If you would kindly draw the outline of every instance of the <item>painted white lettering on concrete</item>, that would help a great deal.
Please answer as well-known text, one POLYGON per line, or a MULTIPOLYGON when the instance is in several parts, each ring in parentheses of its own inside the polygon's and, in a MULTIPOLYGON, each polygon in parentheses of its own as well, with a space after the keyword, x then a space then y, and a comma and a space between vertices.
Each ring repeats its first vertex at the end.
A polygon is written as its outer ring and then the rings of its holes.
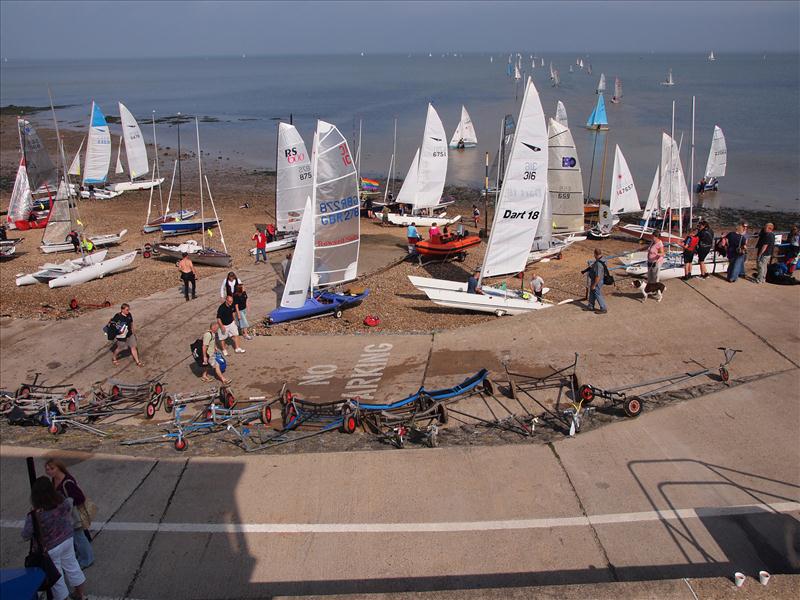
POLYGON ((389 343, 373 344, 365 346, 358 360, 353 368, 345 385, 345 391, 340 395, 344 399, 355 398, 362 400, 373 400, 384 371, 388 363, 393 345, 389 343))
POLYGON ((298 383, 299 386, 308 385, 330 385, 331 375, 337 371, 338 367, 336 365, 326 364, 324 365, 315 365, 307 369, 306 374, 302 377, 298 383))

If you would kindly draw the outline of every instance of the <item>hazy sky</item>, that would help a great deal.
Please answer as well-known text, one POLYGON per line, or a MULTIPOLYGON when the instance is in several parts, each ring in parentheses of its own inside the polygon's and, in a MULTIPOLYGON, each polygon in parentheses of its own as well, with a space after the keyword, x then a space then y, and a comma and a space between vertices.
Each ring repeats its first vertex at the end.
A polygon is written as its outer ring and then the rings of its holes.
POLYGON ((743 1, 739 2, 676 1, 670 2, 192 2, 46 2, 1 0, 0 5, 0 55, 11 58, 158 57, 257 54, 436 52, 476 52, 514 50, 588 52, 617 51, 644 52, 696 51, 739 52, 800 52, 800 2, 743 1))

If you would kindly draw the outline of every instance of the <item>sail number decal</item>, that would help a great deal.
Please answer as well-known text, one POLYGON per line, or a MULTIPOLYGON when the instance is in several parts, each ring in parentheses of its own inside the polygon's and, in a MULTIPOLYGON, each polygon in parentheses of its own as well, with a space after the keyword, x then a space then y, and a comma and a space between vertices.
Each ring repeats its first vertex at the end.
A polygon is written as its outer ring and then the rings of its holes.
POLYGON ((360 203, 357 197, 350 196, 343 199, 324 202, 319 202, 320 221, 322 225, 330 225, 359 218, 360 203))
POLYGON ((617 194, 618 196, 623 194, 629 191, 633 188, 633 184, 631 183, 622 187, 617 190, 617 194))
POLYGON ((299 180, 301 181, 312 180, 311 166, 309 165, 299 165, 299 180))
POLYGON ((536 179, 537 173, 537 169, 538 163, 534 162, 526 162, 524 166, 523 176, 523 180, 532 181, 536 179))
POLYGON ((447 155, 445 151, 438 150, 434 150, 431 155, 435 158, 446 157, 447 155))
POLYGON ((339 145, 341 156, 342 161, 345 166, 349 166, 352 164, 352 160, 350 156, 349 150, 346 143, 344 142, 339 145))
POLYGON ((287 163, 292 164, 296 162, 301 162, 305 160, 305 156, 303 152, 299 153, 295 147, 284 149, 285 156, 287 163))

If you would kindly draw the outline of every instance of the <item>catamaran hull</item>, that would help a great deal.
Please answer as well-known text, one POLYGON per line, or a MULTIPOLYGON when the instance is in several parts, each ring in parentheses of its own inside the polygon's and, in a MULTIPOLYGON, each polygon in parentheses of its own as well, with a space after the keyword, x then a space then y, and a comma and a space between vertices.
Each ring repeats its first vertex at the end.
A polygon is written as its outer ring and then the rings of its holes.
POLYGON ((459 214, 449 219, 444 212, 439 216, 431 217, 427 217, 407 215, 401 215, 390 213, 388 216, 389 223, 398 226, 408 226, 413 223, 417 226, 429 227, 434 224, 442 226, 445 225, 451 225, 457 222, 462 218, 459 214))
POLYGON ((108 189, 114 192, 120 192, 138 190, 148 190, 158 186, 164 182, 165 178, 158 178, 158 179, 146 181, 134 181, 115 183, 108 186, 108 189))
MULTIPOLYGON (((685 273, 683 264, 677 261, 665 261, 659 272, 659 281, 683 277, 685 273)), ((728 270, 729 263, 726 258, 719 258, 716 260, 705 260, 706 272, 710 274, 717 273, 724 273, 728 270)), ((640 264, 629 266, 625 269, 626 273, 633 276, 644 276, 648 273, 646 263, 640 264)), ((691 275, 701 275, 700 263, 696 262, 692 264, 691 275)))
POLYGON ((18 274, 16 278, 16 285, 19 286, 29 285, 42 282, 43 283, 60 276, 86 266, 99 263, 103 261, 107 254, 108 250, 101 250, 77 259, 65 261, 59 264, 44 264, 41 269, 31 274, 18 274))
POLYGON ((430 300, 436 304, 442 306, 470 311, 490 313, 497 316, 525 314, 534 311, 552 307, 553 304, 540 302, 534 297, 527 299, 491 294, 470 294, 466 292, 429 288, 423 290, 430 300))
MULTIPOLYGON (((290 248, 295 246, 297 241, 297 234, 292 235, 267 243, 265 249, 267 253, 278 251, 290 248)), ((250 254, 254 256, 257 253, 255 248, 250 248, 250 254)))
MULTIPOLYGON (((214 219, 199 220, 194 219, 190 220, 186 220, 170 222, 161 224, 160 228, 164 236, 175 236, 188 234, 217 227, 218 221, 214 219)), ((220 218, 219 222, 223 221, 220 218)))
POLYGON ((355 296, 326 292, 312 298, 308 298, 303 306, 297 309, 280 307, 269 313, 268 320, 270 324, 274 324, 296 320, 313 318, 325 316, 330 314, 338 318, 343 310, 358 305, 368 296, 370 290, 366 290, 361 294, 355 296))
POLYGON ((119 271, 129 266, 134 260, 138 252, 134 251, 95 264, 87 266, 75 271, 50 280, 48 284, 51 289, 70 286, 79 284, 103 277, 108 274, 119 271))
MULTIPOLYGON (((424 292, 429 289, 433 289, 450 291, 467 292, 467 283, 449 280, 411 276, 407 276, 416 289, 424 292)), ((513 290, 503 289, 499 287, 486 286, 482 286, 482 290, 484 294, 497 296, 514 297, 520 297, 520 292, 513 290)), ((550 289, 545 287, 542 292, 546 294, 550 289)))
POLYGON ((560 255, 565 250, 573 244, 577 242, 587 240, 586 236, 578 235, 572 235, 564 239, 555 239, 551 241, 551 246, 548 248, 532 251, 529 254, 527 260, 527 264, 531 264, 549 258, 560 255))
MULTIPOLYGON (((123 229, 117 234, 111 234, 95 236, 89 236, 89 240, 93 243, 95 247, 101 247, 113 245, 120 243, 122 239, 127 233, 127 229, 123 229)), ((45 244, 39 246, 43 253, 53 253, 71 251, 75 250, 72 243, 61 243, 59 244, 45 244)))
POLYGON ((180 260, 184 252, 188 253, 193 263, 219 267, 229 267, 232 263, 232 258, 229 254, 211 249, 204 249, 199 246, 188 249, 184 249, 184 245, 166 245, 160 244, 156 246, 158 253, 158 257, 172 260, 175 259, 180 260))

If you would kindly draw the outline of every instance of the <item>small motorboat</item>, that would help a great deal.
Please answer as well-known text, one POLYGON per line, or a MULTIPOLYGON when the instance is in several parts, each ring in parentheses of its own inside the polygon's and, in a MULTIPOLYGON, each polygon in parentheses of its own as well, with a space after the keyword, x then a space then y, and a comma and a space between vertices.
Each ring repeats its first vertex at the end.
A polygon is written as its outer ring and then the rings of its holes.
POLYGON ((416 243, 415 247, 418 254, 424 256, 440 258, 458 257, 462 260, 466 254, 464 251, 468 248, 477 245, 481 243, 481 238, 474 235, 466 235, 462 236, 452 236, 444 238, 441 237, 437 240, 422 240, 416 243))
POLYGON ((279 307, 269 313, 268 320, 270 324, 275 324, 290 321, 317 318, 331 315, 335 318, 341 318, 344 310, 359 304, 370 294, 366 288, 363 292, 356 294, 338 293, 325 291, 306 299, 304 305, 298 308, 291 308, 279 307))

